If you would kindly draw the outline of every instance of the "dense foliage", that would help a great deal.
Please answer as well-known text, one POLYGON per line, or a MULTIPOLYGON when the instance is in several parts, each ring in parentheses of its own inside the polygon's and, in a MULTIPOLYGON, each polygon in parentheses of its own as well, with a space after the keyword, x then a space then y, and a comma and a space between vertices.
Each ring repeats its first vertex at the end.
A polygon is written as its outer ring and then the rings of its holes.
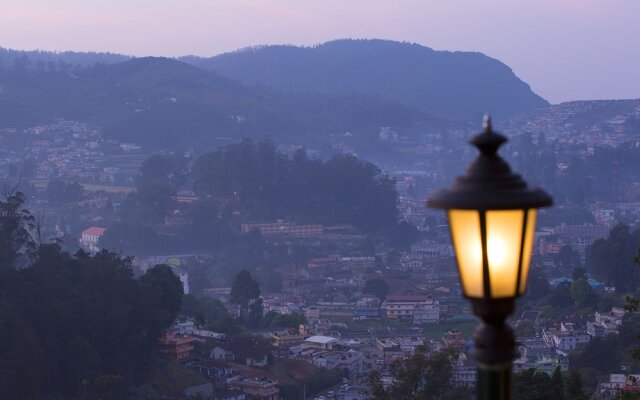
MULTIPOLYGON (((182 253, 200 251, 219 254, 225 262, 245 268, 251 268, 264 261, 265 246, 258 230, 239 235, 240 223, 271 222, 281 219, 302 224, 351 224, 377 241, 393 247, 407 247, 418 239, 420 234, 414 226, 405 222, 398 222, 397 195, 394 180, 370 163, 348 155, 338 155, 326 161, 310 158, 304 150, 299 150, 290 158, 277 151, 273 143, 267 140, 255 141, 246 139, 238 144, 228 145, 198 158, 190 171, 187 167, 188 159, 179 153, 154 155, 144 162, 136 179, 136 191, 127 196, 99 244, 103 248, 139 255, 182 253), (191 204, 177 203, 175 195, 183 186, 193 186, 199 198, 191 204)), ((373 241, 369 242, 368 254, 372 253, 373 241)))
POLYGON ((363 290, 363 293, 367 294, 371 294, 375 296, 381 300, 381 301, 385 299, 389 291, 389 287, 387 283, 382 279, 376 278, 366 280, 363 290))
POLYGON ((74 202, 82 199, 83 193, 83 187, 79 183, 73 182, 68 182, 58 179, 52 179, 47 184, 44 195, 46 199, 54 203, 61 203, 74 202))
POLYGON ((382 384, 380 371, 373 371, 368 378, 371 388, 370 397, 375 400, 394 400, 398 399, 415 400, 427 399, 442 400, 448 399, 455 400, 469 399, 471 394, 467 389, 453 386, 453 365, 457 358, 456 354, 448 350, 427 354, 423 347, 417 349, 415 353, 403 361, 398 361, 392 364, 390 370, 394 382, 387 389, 382 384))
POLYGON ((230 302, 238 305, 246 309, 249 305, 250 301, 259 299, 260 291, 259 285, 251 276, 250 272, 246 270, 241 270, 236 276, 231 287, 230 298, 230 302))
POLYGON ((560 367, 556 367, 552 375, 539 371, 533 368, 514 374, 513 381, 513 400, 545 400, 549 399, 558 400, 586 400, 588 397, 582 386, 582 381, 580 375, 574 368, 564 376, 561 372, 560 367))
POLYGON ((349 223, 366 230, 374 231, 394 226, 397 220, 396 193, 393 179, 383 174, 375 165, 348 155, 339 155, 325 162, 309 158, 304 150, 297 151, 291 159, 277 152, 273 144, 265 141, 255 142, 246 140, 237 145, 230 145, 218 151, 200 157, 193 168, 193 177, 197 191, 203 195, 227 196, 240 205, 242 213, 256 220, 281 218, 318 223, 349 223))
POLYGON ((0 391, 3 399, 54 398, 90 398, 113 399, 126 398, 131 388, 145 380, 151 363, 152 351, 161 333, 175 318, 180 309, 182 290, 180 281, 167 266, 156 266, 137 280, 133 278, 130 260, 105 251, 93 256, 80 252, 73 256, 62 252, 57 245, 35 246, 36 257, 28 267, 17 270, 13 262, 24 245, 18 243, 33 240, 20 234, 21 224, 30 219, 29 211, 23 209, 19 195, 0 203, 0 230, 4 233, 0 240, 4 255, 0 261, 0 375, 0 391), (17 216, 13 213, 16 209, 23 211, 17 216))
POLYGON ((0 266, 20 268, 29 265, 37 255, 37 247, 39 243, 39 238, 37 234, 36 218, 24 206, 25 197, 23 193, 10 188, 4 195, 4 199, 0 200, 0 266))
POLYGON ((629 226, 625 225, 618 225, 611 230, 607 238, 597 240, 587 249, 587 268, 594 276, 615 287, 618 293, 623 293, 635 290, 640 282, 640 271, 633 260, 638 251, 638 246, 640 242, 640 230, 631 230, 629 226))
POLYGON ((311 377, 301 380, 297 380, 290 383, 280 384, 280 394, 283 400, 297 400, 305 398, 305 394, 308 399, 322 391, 339 384, 344 376, 344 372, 339 369, 334 369, 318 368, 311 377))
POLYGON ((200 327, 227 334, 239 331, 235 321, 232 319, 224 305, 220 300, 209 297, 195 296, 190 294, 184 296, 182 306, 181 315, 188 317, 194 318, 200 327))

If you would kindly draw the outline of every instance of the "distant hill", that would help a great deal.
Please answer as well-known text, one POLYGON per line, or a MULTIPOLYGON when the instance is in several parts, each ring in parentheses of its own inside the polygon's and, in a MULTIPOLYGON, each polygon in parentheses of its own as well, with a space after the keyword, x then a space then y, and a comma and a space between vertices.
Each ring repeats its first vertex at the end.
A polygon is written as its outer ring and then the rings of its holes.
POLYGON ((96 123, 103 127, 107 137, 134 142, 150 147, 161 148, 198 145, 210 143, 214 137, 272 136, 279 139, 297 137, 299 143, 309 143, 322 134, 366 131, 375 135, 380 126, 392 126, 406 128, 432 123, 446 123, 414 108, 376 96, 353 94, 287 94, 272 90, 249 87, 212 72, 171 59, 161 58, 138 58, 123 62, 68 70, 41 70, 18 65, 0 68, 0 127, 19 127, 48 122, 55 118, 64 118, 96 123))
POLYGON ((0 47, 0 67, 10 67, 19 64, 25 64, 34 69, 46 70, 59 69, 69 69, 89 66, 97 64, 108 64, 126 61, 133 57, 113 53, 103 52, 80 52, 68 51, 58 52, 35 50, 28 51, 8 49, 0 47))
POLYGON ((531 91, 530 87, 516 76, 510 68, 499 61, 476 52, 460 52, 438 51, 416 44, 379 40, 336 40, 312 47, 272 46, 249 48, 209 58, 183 57, 182 60, 201 67, 216 71, 223 75, 250 85, 262 85, 287 91, 321 93, 359 93, 377 95, 415 107, 430 113, 443 116, 477 120, 484 112, 491 112, 495 117, 504 118, 549 105, 547 101, 531 91))
POLYGON ((592 132, 599 131, 612 134, 617 133, 634 136, 640 136, 640 99, 628 99, 624 100, 599 100, 566 102, 514 117, 508 122, 513 130, 524 129, 532 133, 559 133, 571 135, 579 135, 587 131, 592 132))

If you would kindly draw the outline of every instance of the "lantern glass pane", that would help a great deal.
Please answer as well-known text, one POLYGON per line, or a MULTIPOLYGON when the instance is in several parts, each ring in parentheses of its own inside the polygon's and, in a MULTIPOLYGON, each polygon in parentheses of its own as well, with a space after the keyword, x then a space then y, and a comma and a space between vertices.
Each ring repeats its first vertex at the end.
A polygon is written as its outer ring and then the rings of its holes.
POLYGON ((472 297, 483 298, 483 293, 482 254, 480 228, 480 220, 478 211, 472 210, 449 210, 449 220, 454 247, 464 292, 466 296, 472 297))
POLYGON ((520 281, 519 294, 521 295, 525 293, 533 247, 535 230, 537 215, 537 209, 528 209, 527 223, 523 253, 522 268, 522 272, 520 281))
POLYGON ((491 298, 516 297, 516 287, 520 257, 520 250, 524 217, 524 210, 499 210, 499 211, 486 211, 487 241, 487 245, 489 268, 491 287, 491 298))

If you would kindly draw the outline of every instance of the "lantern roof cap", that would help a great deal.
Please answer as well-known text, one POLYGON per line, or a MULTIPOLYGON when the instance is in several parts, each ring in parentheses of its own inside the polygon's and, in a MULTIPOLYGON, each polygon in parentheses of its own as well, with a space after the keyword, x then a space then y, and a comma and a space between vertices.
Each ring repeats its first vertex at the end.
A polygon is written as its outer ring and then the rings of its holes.
POLYGON ((552 204, 552 198, 542 189, 531 187, 525 182, 519 174, 513 172, 507 162, 497 153, 500 146, 509 141, 505 136, 493 130, 490 116, 486 115, 483 122, 483 131, 472 138, 470 142, 478 149, 480 153, 467 169, 466 174, 458 177, 452 186, 436 193, 427 200, 427 207, 447 209, 490 210, 523 209, 546 207, 552 204))

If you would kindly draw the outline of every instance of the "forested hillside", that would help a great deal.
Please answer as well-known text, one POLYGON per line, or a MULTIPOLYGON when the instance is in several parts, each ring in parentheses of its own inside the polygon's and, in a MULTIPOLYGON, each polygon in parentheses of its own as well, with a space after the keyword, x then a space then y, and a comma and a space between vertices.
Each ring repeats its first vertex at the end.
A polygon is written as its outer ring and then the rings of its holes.
POLYGON ((352 92, 382 96, 420 109, 433 114, 466 119, 476 119, 489 110, 496 118, 505 118, 520 113, 547 106, 547 102, 539 96, 506 65, 481 53, 438 51, 416 44, 379 40, 337 40, 312 47, 270 46, 250 48, 209 58, 184 57, 185 61, 216 71, 227 77, 253 85, 258 84, 295 92, 332 93, 348 93, 352 92))
POLYGON ((409 128, 429 124, 447 124, 442 120, 436 119, 421 111, 377 96, 350 94, 323 95, 311 94, 292 94, 246 86, 211 72, 174 60, 162 58, 141 58, 114 64, 99 64, 88 68, 40 70, 29 68, 23 64, 0 68, 0 120, 3 127, 26 127, 51 122, 55 117, 93 123, 103 127, 106 137, 124 141, 130 141, 154 148, 191 147, 214 143, 216 137, 270 136, 311 143, 322 135, 364 131, 376 136, 381 125, 409 128))

